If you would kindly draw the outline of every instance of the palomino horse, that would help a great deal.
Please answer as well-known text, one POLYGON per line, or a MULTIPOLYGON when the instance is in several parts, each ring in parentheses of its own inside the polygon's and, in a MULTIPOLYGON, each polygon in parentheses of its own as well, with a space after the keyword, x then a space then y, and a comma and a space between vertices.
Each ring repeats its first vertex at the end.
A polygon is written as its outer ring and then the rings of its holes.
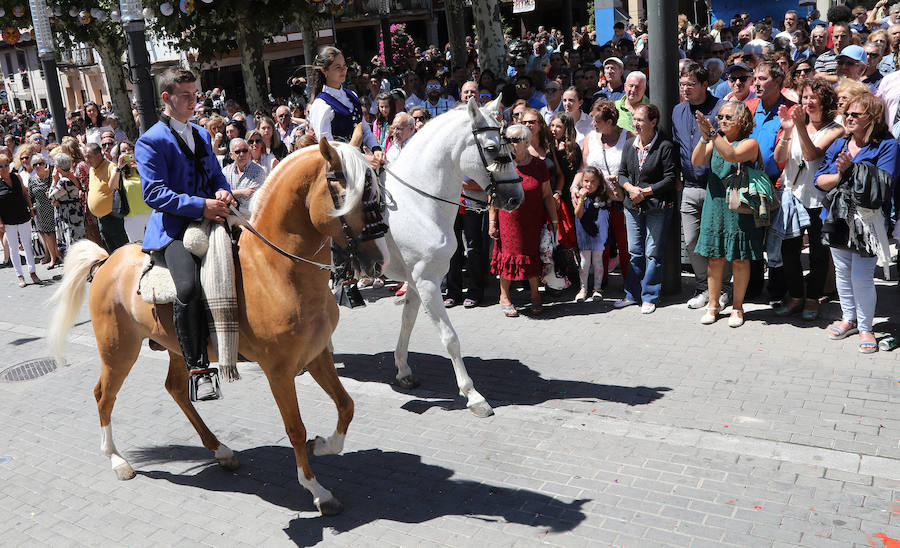
POLYGON ((467 407, 480 418, 494 414, 492 408, 475 388, 462 360, 459 340, 443 305, 440 286, 456 247, 453 227, 458 210, 463 177, 471 179, 487 192, 493 206, 510 210, 515 209, 525 197, 512 158, 512 151, 501 135, 502 129, 497 120, 499 99, 480 109, 473 98, 466 105, 455 108, 425 125, 402 150, 398 158, 387 167, 386 188, 389 194, 388 204, 390 231, 386 238, 390 255, 387 277, 409 281, 409 287, 402 315, 401 331, 395 353, 398 384, 407 389, 418 385, 407 362, 409 340, 421 303, 437 328, 450 356, 460 393, 467 401, 467 407))
MULTIPOLYGON (((324 516, 340 512, 342 508, 337 499, 315 479, 308 460, 308 450, 317 455, 340 453, 353 412, 353 402, 339 381, 328 344, 338 320, 338 308, 328 285, 329 273, 317 265, 284 256, 245 229, 240 238, 235 271, 239 312, 239 351, 245 358, 259 363, 266 376, 296 455, 299 483, 312 493, 315 505, 324 516), (327 439, 318 436, 307 445, 306 430, 300 416, 294 378, 305 367, 335 403, 339 414, 335 433, 327 439)), ((114 445, 110 418, 116 395, 137 358, 143 340, 149 338, 169 350, 169 366, 165 386, 221 466, 230 470, 240 465, 235 454, 208 429, 188 397, 188 372, 174 330, 172 305, 147 305, 137 293, 144 255, 136 244, 121 248, 111 255, 89 241, 74 245, 67 258, 62 284, 55 296, 60 302, 51 327, 50 343, 58 355, 78 311, 90 273, 95 270, 90 292, 90 312, 101 361, 101 376, 94 390, 100 418, 102 448, 119 480, 133 478, 135 472, 114 445)), ((289 156, 278 165, 259 192, 253 222, 259 233, 287 252, 313 262, 330 263, 330 239, 342 247, 356 248, 357 268, 369 275, 380 275, 384 257, 379 240, 356 240, 366 226, 362 205, 365 186, 378 187, 364 157, 350 145, 331 145, 323 139, 317 147, 308 147, 289 156)))

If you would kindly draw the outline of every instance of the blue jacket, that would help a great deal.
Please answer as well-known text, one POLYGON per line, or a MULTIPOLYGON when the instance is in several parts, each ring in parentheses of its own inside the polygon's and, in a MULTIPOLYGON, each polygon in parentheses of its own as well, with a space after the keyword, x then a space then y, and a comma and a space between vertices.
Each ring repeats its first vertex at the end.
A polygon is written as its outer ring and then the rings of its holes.
POLYGON ((194 131, 196 160, 188 156, 188 151, 181 148, 173 133, 164 122, 160 121, 155 124, 140 137, 135 145, 135 156, 142 183, 143 199, 153 210, 144 234, 143 249, 149 251, 162 249, 174 239, 179 238, 188 222, 201 219, 206 198, 214 198, 217 191, 231 189, 212 150, 209 131, 190 123, 194 131))
POLYGON ((694 166, 691 161, 693 151, 699 141, 701 136, 694 113, 699 109, 710 120, 714 128, 718 127, 716 116, 724 102, 707 92, 706 99, 702 104, 695 107, 685 100, 674 107, 672 116, 673 142, 679 147, 680 157, 680 169, 685 187, 693 187, 706 188, 708 173, 711 166, 694 166))

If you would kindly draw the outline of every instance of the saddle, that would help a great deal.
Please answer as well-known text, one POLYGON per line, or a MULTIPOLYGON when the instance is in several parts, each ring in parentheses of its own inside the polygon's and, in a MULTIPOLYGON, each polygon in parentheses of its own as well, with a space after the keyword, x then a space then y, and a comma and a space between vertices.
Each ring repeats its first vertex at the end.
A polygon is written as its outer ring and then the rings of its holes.
MULTIPOLYGON (((201 259, 201 286, 209 324, 210 341, 217 350, 218 363, 223 376, 229 382, 240 378, 236 367, 238 342, 237 298, 236 294, 234 260, 230 230, 221 224, 205 219, 199 223, 191 223, 185 231, 183 239, 184 247, 191 253, 201 259)), ((175 302, 176 294, 175 285, 171 274, 158 254, 147 254, 144 258, 138 291, 144 301, 150 304, 163 304, 175 302)), ((238 226, 237 217, 229 216, 229 227, 238 226)))

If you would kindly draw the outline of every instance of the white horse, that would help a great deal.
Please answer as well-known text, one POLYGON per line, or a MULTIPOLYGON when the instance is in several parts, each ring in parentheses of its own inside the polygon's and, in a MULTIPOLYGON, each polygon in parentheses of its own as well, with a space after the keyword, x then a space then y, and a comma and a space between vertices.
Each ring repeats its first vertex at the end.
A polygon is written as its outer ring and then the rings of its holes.
POLYGON ((390 229, 386 237, 391 258, 386 273, 389 278, 408 281, 409 286, 403 311, 401 331, 395 353, 397 383, 406 389, 418 386, 407 361, 410 336, 421 304, 438 329, 451 359, 460 393, 467 401, 467 407, 480 418, 494 414, 492 408, 475 389, 462 360, 458 336, 447 315, 441 293, 441 281, 448 271, 450 260, 456 248, 456 238, 453 231, 464 177, 471 179, 486 191, 495 207, 512 210, 521 205, 524 195, 512 156, 512 149, 501 136, 502 129, 497 120, 499 99, 480 109, 475 99, 470 99, 467 105, 455 108, 427 123, 406 145, 397 159, 387 167, 385 184, 388 192, 388 218, 390 229))

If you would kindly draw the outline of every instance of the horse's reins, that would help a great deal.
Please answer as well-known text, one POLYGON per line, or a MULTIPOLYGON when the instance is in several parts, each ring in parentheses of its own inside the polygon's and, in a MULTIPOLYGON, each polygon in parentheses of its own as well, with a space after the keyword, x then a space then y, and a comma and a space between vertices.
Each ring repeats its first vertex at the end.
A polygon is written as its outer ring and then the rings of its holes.
POLYGON ((299 261, 307 263, 317 267, 322 270, 333 271, 333 266, 307 259, 290 253, 282 249, 268 239, 256 230, 250 222, 240 212, 233 204, 229 206, 231 212, 238 220, 241 225, 271 248, 282 255, 295 261, 299 261))
MULTIPOLYGON (((463 207, 468 211, 472 211, 476 213, 483 213, 487 211, 490 202, 469 196, 461 192, 461 197, 476 203, 484 207, 475 207, 464 204, 458 201, 456 202, 431 194, 408 183, 391 170, 386 165, 381 168, 404 186, 420 194, 432 199, 458 207, 463 207)), ((382 190, 386 192, 387 189, 382 190)))

